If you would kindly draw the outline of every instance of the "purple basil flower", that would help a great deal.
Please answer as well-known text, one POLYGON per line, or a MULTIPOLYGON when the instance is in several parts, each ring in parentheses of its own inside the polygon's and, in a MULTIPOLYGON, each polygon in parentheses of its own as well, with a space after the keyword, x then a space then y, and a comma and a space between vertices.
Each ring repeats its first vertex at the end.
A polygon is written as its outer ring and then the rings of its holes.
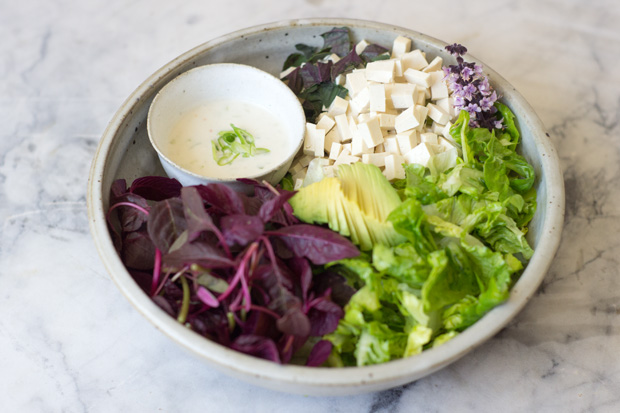
POLYGON ((469 81, 470 79, 474 74, 475 73, 474 70, 469 67, 465 66, 461 72, 461 76, 464 80, 469 81))
POLYGON ((464 86, 462 90, 462 95, 463 95, 465 99, 470 101, 474 99, 473 98, 474 94, 479 90, 471 83, 468 84, 464 86))
POLYGON ((475 114, 481 112, 482 110, 479 105, 478 105, 474 103, 469 103, 465 108, 470 114, 471 116, 475 116, 475 114))

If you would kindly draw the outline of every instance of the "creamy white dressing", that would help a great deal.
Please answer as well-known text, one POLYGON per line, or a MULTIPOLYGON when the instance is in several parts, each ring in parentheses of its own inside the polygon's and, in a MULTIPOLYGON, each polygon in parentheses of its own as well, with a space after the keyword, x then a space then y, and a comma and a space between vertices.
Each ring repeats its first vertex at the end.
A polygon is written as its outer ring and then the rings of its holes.
POLYGON ((287 139, 285 127, 275 116, 260 106, 245 102, 225 100, 226 101, 214 101, 192 110, 182 116, 172 129, 170 136, 165 142, 159 142, 162 151, 168 159, 183 168, 199 175, 221 179, 230 179, 260 175, 284 160, 291 151, 289 138, 287 139), (252 134, 257 148, 267 148, 270 152, 245 158, 240 156, 228 165, 218 165, 213 157, 212 140, 217 139, 219 131, 232 131, 231 124, 252 134))

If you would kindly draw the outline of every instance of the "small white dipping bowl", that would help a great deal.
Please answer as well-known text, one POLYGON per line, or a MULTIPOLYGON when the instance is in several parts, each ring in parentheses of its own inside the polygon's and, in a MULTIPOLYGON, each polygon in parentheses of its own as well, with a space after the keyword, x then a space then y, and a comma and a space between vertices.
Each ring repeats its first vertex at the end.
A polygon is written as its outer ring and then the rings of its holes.
MULTIPOLYGON (((178 179, 183 185, 207 184, 216 182, 226 184, 238 191, 243 191, 249 188, 235 180, 238 178, 249 178, 261 181, 265 180, 274 185, 278 183, 285 175, 303 142, 306 121, 303 109, 297 97, 281 80, 266 72, 251 66, 232 63, 219 63, 200 66, 183 73, 164 86, 155 97, 148 112, 147 129, 150 141, 157 153, 164 170, 169 177, 178 179), (166 151, 166 140, 170 139, 173 130, 182 118, 193 110, 210 103, 228 101, 243 102, 257 106, 272 114, 284 128, 287 144, 281 156, 276 158, 256 175, 246 175, 241 168, 238 176, 225 178, 198 174, 174 162, 166 151)), ((206 143, 217 137, 217 132, 205 134, 206 143)), ((212 158, 204 160, 213 164, 217 168, 216 161, 212 158)), ((258 146, 267 146, 264 138, 258 146)), ((251 132, 251 127, 235 125, 247 129, 251 132)), ((235 166, 236 159, 231 165, 235 166)))

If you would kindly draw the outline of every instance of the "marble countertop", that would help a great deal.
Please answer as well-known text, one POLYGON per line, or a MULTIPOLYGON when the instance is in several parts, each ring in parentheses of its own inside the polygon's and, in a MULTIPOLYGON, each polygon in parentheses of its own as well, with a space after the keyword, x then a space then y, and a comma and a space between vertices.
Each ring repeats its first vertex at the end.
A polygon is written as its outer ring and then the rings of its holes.
POLYGON ((534 411, 549 412, 619 411, 620 401, 620 101, 620 57, 620 7, 616 0, 435 1, 423 3, 392 0, 370 3, 348 0, 233 1, 229 2, 92 0, 88 2, 26 0, 0 3, 0 285, 0 405, 5 412, 175 412, 179 411, 284 412, 534 411), (88 229, 85 195, 90 163, 107 122, 133 89, 167 61, 203 42, 238 29, 279 20, 306 17, 343 17, 376 20, 416 30, 446 41, 466 44, 471 53, 498 71, 521 92, 539 114, 559 152, 566 183, 566 217, 562 244, 541 288, 523 311, 500 334, 449 367, 409 385, 378 393, 350 397, 316 398, 284 394, 254 387, 210 369, 169 340, 134 311, 109 278, 97 254, 88 229))

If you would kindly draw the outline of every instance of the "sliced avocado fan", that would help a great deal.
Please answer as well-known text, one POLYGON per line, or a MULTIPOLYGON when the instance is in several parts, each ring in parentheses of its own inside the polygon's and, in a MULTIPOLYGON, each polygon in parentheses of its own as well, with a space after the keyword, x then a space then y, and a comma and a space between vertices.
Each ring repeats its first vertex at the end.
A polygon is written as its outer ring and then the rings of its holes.
POLYGON ((363 250, 370 250, 374 245, 379 243, 393 247, 406 239, 394 230, 392 224, 386 220, 391 211, 401 204, 400 198, 395 190, 381 172, 379 168, 374 165, 359 162, 349 165, 339 165, 337 171, 337 177, 329 177, 300 189, 289 201, 297 217, 307 223, 327 224, 330 229, 348 237, 363 250))

